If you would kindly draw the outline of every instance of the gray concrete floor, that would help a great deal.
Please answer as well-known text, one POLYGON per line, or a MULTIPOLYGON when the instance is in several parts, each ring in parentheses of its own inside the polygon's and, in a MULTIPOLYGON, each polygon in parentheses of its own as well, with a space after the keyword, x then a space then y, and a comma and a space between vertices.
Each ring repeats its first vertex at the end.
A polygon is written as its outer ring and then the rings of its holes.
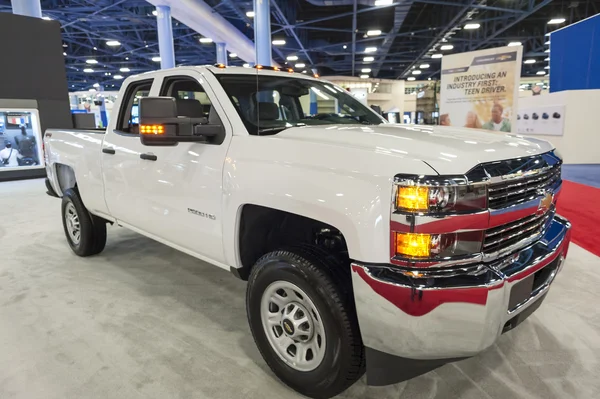
MULTIPOLYGON (((60 200, 46 196, 42 180, 0 183, 0 398, 46 399, 227 398, 300 398, 278 382, 260 357, 247 326, 244 303, 245 284, 224 271, 121 228, 110 228, 107 248, 101 255, 83 260, 72 254, 65 241, 60 220, 60 200)), ((600 398, 600 259, 573 245, 566 264, 541 308, 518 328, 502 336, 496 345, 476 357, 443 367, 413 380, 392 386, 376 388, 365 386, 364 378, 339 397, 346 398, 600 398)))

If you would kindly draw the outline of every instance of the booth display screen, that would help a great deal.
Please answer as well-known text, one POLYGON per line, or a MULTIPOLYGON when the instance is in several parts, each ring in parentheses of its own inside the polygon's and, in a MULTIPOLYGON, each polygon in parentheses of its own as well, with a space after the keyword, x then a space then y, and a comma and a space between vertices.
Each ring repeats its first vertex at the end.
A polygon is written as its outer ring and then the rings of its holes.
POLYGON ((38 115, 36 110, 16 110, 0 109, 0 173, 4 171, 25 168, 44 168, 44 163, 42 149, 42 142, 38 115))

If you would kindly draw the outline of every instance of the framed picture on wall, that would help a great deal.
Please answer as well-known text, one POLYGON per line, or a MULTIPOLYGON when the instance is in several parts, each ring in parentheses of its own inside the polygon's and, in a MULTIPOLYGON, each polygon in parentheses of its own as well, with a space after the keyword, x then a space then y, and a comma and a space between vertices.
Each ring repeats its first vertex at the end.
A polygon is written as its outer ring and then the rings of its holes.
POLYGON ((34 109, 14 109, 0 108, 0 172, 11 170, 45 168, 42 144, 42 137, 38 110, 34 109))

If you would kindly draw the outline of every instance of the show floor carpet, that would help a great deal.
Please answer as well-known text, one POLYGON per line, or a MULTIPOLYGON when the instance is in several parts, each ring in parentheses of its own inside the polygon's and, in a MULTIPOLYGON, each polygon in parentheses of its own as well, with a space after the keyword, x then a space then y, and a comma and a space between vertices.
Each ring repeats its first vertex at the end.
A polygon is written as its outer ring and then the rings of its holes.
MULTIPOLYGON (((72 254, 64 239, 60 218, 60 201, 46 196, 42 180, 0 183, 0 361, 0 399, 135 399, 139 398, 278 399, 301 398, 277 381, 259 355, 247 326, 244 302, 246 285, 226 272, 124 229, 110 227, 107 248, 100 256, 83 259, 72 254)), ((378 399, 521 398, 600 398, 600 258, 574 245, 563 271, 558 277, 542 307, 518 328, 502 336, 494 346, 476 357, 446 366, 404 383, 380 388, 367 387, 363 378, 340 398, 378 399)))

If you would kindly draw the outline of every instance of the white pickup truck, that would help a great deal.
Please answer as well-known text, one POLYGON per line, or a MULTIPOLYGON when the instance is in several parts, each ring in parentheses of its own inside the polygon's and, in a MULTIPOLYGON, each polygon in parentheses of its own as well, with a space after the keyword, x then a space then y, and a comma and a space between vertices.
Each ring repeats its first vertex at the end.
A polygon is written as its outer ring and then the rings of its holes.
POLYGON ((233 273, 247 282, 247 313, 251 331, 266 362, 283 382, 308 397, 329 398, 351 386, 366 370, 368 384, 383 385, 407 379, 451 361, 478 354, 534 311, 541 303, 568 253, 570 223, 555 213, 555 203, 561 188, 561 159, 549 142, 464 128, 391 125, 338 86, 316 78, 269 68, 228 68, 208 66, 162 70, 128 78, 123 85, 107 130, 47 130, 44 140, 49 194, 62 197, 63 223, 68 244, 78 256, 98 255, 105 247, 107 222, 126 227, 233 273))

